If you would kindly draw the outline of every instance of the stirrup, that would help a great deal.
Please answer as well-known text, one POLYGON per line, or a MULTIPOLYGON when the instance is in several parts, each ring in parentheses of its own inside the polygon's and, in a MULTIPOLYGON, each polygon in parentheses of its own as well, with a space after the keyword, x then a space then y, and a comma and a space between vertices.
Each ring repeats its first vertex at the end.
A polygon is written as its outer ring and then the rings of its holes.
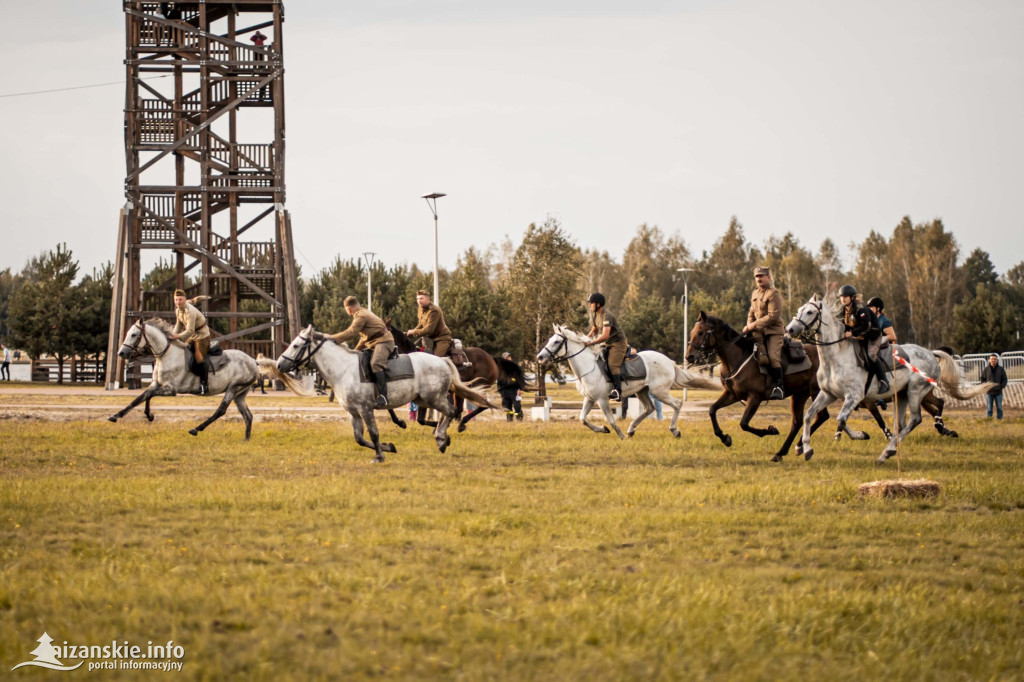
POLYGON ((609 396, 609 400, 611 400, 620 401, 621 399, 619 391, 613 388, 610 393, 609 396))
POLYGON ((381 408, 388 406, 388 402, 386 397, 382 395, 377 395, 376 407, 381 408))
POLYGON ((887 380, 883 378, 877 378, 878 383, 879 393, 882 394, 887 393, 891 390, 891 386, 887 380))
POLYGON ((208 384, 205 384, 201 383, 200 386, 199 395, 205 395, 209 394, 209 389, 208 384))
POLYGON ((779 400, 784 399, 784 393, 783 389, 779 386, 775 385, 770 393, 769 400, 779 400))

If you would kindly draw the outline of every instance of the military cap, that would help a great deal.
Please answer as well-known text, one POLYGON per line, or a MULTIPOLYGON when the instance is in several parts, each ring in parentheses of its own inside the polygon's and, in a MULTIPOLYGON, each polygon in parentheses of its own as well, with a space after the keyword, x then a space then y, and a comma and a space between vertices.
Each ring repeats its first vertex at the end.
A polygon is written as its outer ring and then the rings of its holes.
POLYGON ((176 298, 178 296, 185 297, 186 297, 186 292, 182 289, 176 289, 173 294, 176 298))
POLYGON ((419 290, 415 293, 419 296, 420 295, 425 296, 429 298, 432 296, 431 292, 430 292, 426 290, 419 290))
POLYGON ((354 296, 349 295, 344 299, 343 304, 345 307, 349 307, 354 306, 359 304, 358 299, 354 296))
POLYGON ((761 275, 765 275, 770 276, 771 274, 769 268, 764 266, 759 266, 754 269, 754 276, 761 275))

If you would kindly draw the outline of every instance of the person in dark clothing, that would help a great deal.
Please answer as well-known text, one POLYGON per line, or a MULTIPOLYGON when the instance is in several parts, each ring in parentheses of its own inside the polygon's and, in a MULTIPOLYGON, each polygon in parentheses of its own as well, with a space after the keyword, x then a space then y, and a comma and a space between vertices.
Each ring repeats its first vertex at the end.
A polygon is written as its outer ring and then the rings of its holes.
MULTIPOLYGON (((521 388, 514 377, 510 377, 499 378, 497 382, 497 389, 502 399, 502 405, 505 411, 507 421, 512 421, 514 416, 519 421, 523 421, 523 413, 521 401, 521 388)), ((508 360, 512 360, 511 355, 506 352, 502 357, 508 360)))
POLYGON ((980 381, 997 384, 986 393, 986 416, 990 419, 993 415, 993 404, 996 408, 997 419, 1003 419, 1003 391, 1008 382, 1008 378, 1004 368, 1000 365, 998 356, 994 353, 989 357, 988 365, 980 371, 980 381))
POLYGON ((866 368, 869 374, 868 383, 874 375, 878 380, 878 390, 881 395, 890 392, 890 387, 886 377, 887 372, 878 355, 878 340, 881 335, 875 315, 869 307, 863 305, 857 300, 858 296, 855 288, 851 285, 847 284, 840 289, 840 299, 843 307, 842 312, 843 322, 846 328, 845 337, 858 339, 863 343, 868 356, 868 360, 866 368))

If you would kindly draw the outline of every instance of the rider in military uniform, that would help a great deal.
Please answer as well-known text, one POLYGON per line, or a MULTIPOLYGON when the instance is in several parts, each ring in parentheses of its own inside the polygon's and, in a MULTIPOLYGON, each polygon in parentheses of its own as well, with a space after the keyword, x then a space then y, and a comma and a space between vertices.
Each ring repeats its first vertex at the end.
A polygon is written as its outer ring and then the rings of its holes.
POLYGON ((353 319, 349 328, 339 333, 330 335, 333 340, 339 343, 358 338, 355 350, 372 351, 371 367, 378 392, 376 407, 387 407, 387 385, 385 373, 386 364, 395 347, 394 338, 382 319, 362 307, 354 296, 348 296, 342 301, 346 311, 353 319))
POLYGON ((209 393, 208 380, 208 370, 205 363, 205 359, 211 343, 211 336, 205 317, 200 310, 187 300, 185 291, 177 288, 174 292, 174 299, 176 324, 168 338, 182 341, 188 344, 194 354, 195 364, 200 380, 200 396, 209 393))
POLYGON ((785 329, 782 320, 782 297, 780 292, 772 286, 769 268, 761 266, 754 269, 755 281, 757 285, 751 296, 751 302, 746 325, 742 329, 743 334, 752 333, 756 341, 767 353, 769 361, 769 373, 772 385, 768 399, 784 399, 783 380, 783 372, 781 364, 781 353, 784 339, 785 329))
MULTIPOLYGON (((407 331, 406 335, 411 338, 424 337, 432 339, 434 343, 433 352, 435 356, 445 357, 451 348, 453 337, 445 322, 443 311, 431 301, 431 294, 425 290, 418 290, 416 297, 418 308, 416 327, 407 331)), ((452 358, 454 363, 463 367, 471 367, 472 364, 464 354, 453 354, 452 358)))
POLYGON ((608 398, 615 400, 621 400, 622 387, 621 382, 621 366, 625 358, 628 344, 626 337, 619 326, 615 317, 605 309, 606 300, 603 294, 594 292, 588 299, 588 305, 594 314, 594 322, 587 335, 591 337, 598 336, 585 344, 589 346, 601 343, 605 344, 607 351, 607 362, 613 386, 608 398))
POLYGON ((857 299, 858 295, 855 288, 851 285, 847 284, 840 289, 840 298, 843 308, 842 312, 843 322, 846 328, 845 338, 855 338, 861 341, 865 348, 869 359, 866 368, 868 372, 868 384, 873 376, 878 379, 879 393, 888 393, 890 389, 886 376, 887 371, 878 356, 881 335, 875 315, 869 307, 861 305, 857 299))

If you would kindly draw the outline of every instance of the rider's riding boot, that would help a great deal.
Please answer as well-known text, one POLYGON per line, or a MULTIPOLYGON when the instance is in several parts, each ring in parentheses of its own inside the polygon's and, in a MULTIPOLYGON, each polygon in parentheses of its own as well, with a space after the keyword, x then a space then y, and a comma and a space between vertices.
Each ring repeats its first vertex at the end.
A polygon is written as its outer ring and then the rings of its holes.
POLYGON ((886 378, 887 371, 881 359, 877 359, 876 362, 876 376, 878 380, 879 389, 879 393, 888 393, 890 389, 890 385, 886 378))
POLYGON ((200 388, 199 395, 205 395, 209 393, 208 380, 208 369, 204 361, 197 365, 200 382, 200 388))
POLYGON ((621 384, 621 374, 615 374, 611 376, 613 388, 609 395, 609 399, 618 401, 621 400, 621 395, 622 391, 621 384))
POLYGON ((387 407, 388 403, 387 398, 387 384, 384 370, 373 373, 376 384, 378 395, 376 403, 376 407, 387 407))
POLYGON ((770 367, 769 371, 772 382, 772 388, 769 396, 769 400, 780 400, 784 398, 783 381, 783 373, 781 367, 770 367))

